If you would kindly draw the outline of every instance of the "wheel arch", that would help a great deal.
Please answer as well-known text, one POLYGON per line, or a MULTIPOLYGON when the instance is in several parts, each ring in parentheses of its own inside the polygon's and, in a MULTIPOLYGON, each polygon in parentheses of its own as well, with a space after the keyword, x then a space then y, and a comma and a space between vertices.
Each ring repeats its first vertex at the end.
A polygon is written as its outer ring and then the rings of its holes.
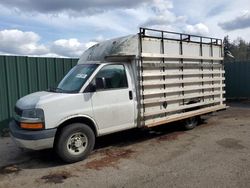
POLYGON ((73 116, 71 117, 70 117, 62 121, 57 128, 57 133, 56 131, 55 139, 57 139, 59 134, 60 134, 61 131, 64 127, 74 123, 83 123, 89 126, 93 131, 96 137, 99 135, 98 132, 98 128, 94 120, 91 118, 87 116, 73 116))

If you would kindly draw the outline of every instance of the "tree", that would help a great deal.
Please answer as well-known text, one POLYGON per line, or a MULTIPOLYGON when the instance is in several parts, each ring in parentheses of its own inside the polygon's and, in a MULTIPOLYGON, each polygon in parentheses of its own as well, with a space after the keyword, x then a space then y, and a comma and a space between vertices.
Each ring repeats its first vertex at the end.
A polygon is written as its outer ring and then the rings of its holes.
POLYGON ((250 61, 250 42, 246 42, 246 41, 239 37, 235 40, 232 42, 230 42, 230 40, 228 36, 225 36, 223 42, 224 46, 225 60, 226 62, 235 60, 236 61, 250 61), (226 55, 229 51, 235 58, 236 59, 233 59, 226 55))

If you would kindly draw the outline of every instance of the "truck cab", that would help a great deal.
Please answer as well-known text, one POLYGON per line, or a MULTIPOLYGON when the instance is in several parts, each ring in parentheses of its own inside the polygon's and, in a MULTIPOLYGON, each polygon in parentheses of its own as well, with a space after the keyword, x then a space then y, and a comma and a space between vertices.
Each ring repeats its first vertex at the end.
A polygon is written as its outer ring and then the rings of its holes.
POLYGON ((136 97, 134 81, 131 64, 127 62, 86 62, 82 64, 79 64, 72 68, 55 89, 48 91, 37 92, 26 96, 18 100, 15 109, 17 115, 14 120, 10 124, 10 128, 12 136, 17 144, 21 147, 36 150, 55 147, 65 161, 72 162, 72 155, 75 161, 80 160, 79 156, 84 156, 81 154, 85 151, 85 155, 94 148, 94 137, 114 132, 132 128, 137 126, 136 118, 136 97), (78 131, 66 131, 68 134, 63 136, 63 139, 56 140, 62 132, 69 128, 69 124, 77 130, 83 128, 88 129, 85 134, 78 131), (84 149, 83 146, 90 147, 84 149), (71 157, 67 157, 67 152, 71 157))

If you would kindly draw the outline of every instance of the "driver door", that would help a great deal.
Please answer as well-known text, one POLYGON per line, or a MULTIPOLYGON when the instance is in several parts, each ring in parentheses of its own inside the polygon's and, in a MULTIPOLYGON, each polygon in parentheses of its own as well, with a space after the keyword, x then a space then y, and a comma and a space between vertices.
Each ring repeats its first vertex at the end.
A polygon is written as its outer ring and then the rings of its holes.
POLYGON ((96 90, 91 97, 93 110, 94 118, 98 125, 100 133, 103 134, 122 130, 135 127, 135 106, 134 97, 132 92, 132 88, 131 79, 129 72, 126 66, 122 64, 107 64, 97 73, 93 81, 95 86, 96 86, 96 90))

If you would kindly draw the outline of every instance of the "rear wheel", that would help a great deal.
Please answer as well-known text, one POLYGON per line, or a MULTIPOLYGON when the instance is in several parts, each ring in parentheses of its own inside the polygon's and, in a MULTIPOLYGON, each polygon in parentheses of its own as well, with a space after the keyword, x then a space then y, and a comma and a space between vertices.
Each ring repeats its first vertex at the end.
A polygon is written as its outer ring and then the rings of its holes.
POLYGON ((185 120, 184 121, 184 127, 186 130, 190 130, 193 129, 197 126, 199 121, 199 117, 197 116, 189 118, 185 120))
POLYGON ((95 142, 95 136, 93 130, 87 125, 85 124, 75 123, 67 126, 63 128, 62 129, 59 134, 57 140, 56 139, 55 149, 59 157, 64 161, 70 163, 76 162, 85 159, 92 150, 93 150, 95 142))

